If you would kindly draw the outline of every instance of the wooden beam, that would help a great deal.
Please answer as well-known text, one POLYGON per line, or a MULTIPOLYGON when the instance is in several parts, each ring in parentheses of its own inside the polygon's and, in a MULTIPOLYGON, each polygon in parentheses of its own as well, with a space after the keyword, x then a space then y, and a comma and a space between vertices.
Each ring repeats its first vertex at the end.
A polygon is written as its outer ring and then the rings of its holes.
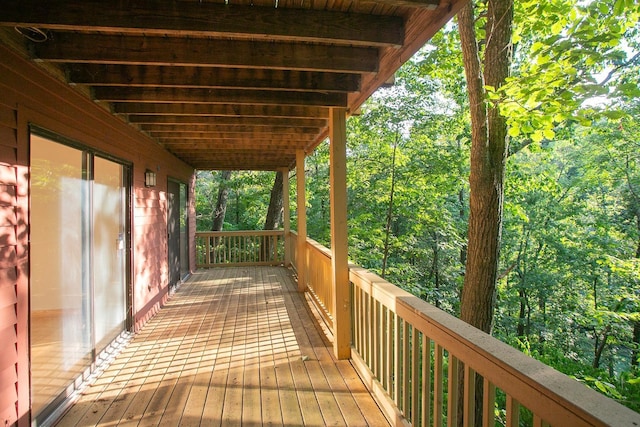
POLYGON ((297 200, 297 256, 296 267, 298 279, 298 292, 304 292, 307 288, 307 271, 307 253, 306 249, 307 233, 306 206, 305 168, 305 153, 302 149, 296 150, 296 170, 297 200))
POLYGON ((313 135, 300 135, 284 134, 276 135, 269 133, 260 133, 256 132, 250 133, 220 132, 149 132, 149 136, 160 139, 165 141, 170 140, 213 140, 218 141, 229 140, 240 141, 263 140, 283 142, 296 141, 307 144, 313 140, 313 135))
POLYGON ((207 2, 159 2, 151 0, 138 0, 134 2, 114 2, 107 4, 98 0, 80 0, 76 1, 58 0, 3 0, 0 4, 0 24, 12 26, 31 26, 46 29, 74 31, 99 31, 105 33, 118 33, 144 35, 253 38, 276 40, 299 40, 308 42, 339 43, 356 45, 399 46, 403 44, 404 38, 403 18, 399 17, 297 8, 285 8, 236 5, 207 2))
MULTIPOLYGON (((224 133, 228 132, 250 134, 270 134, 278 137, 281 135, 311 135, 315 136, 320 132, 321 128, 304 127, 268 126, 253 127, 255 126, 207 125, 178 125, 174 124, 168 125, 159 125, 141 125, 140 129, 151 134, 158 134, 157 136, 161 137, 163 133, 182 132, 207 132, 224 133)), ((307 139, 307 136, 301 139, 307 139)))
POLYGON ((322 107, 296 106, 250 105, 230 104, 200 104, 158 103, 154 104, 144 103, 137 104, 131 103, 113 103, 112 110, 115 114, 158 115, 172 115, 176 116, 180 115, 197 116, 232 116, 255 117, 281 117, 304 118, 328 118, 329 109, 322 107))
POLYGON ((275 163, 251 163, 251 164, 239 162, 238 163, 226 162, 218 160, 214 160, 200 161, 196 159, 191 161, 183 160, 195 169, 204 170, 227 170, 236 171, 240 170, 255 171, 273 171, 287 167, 289 163, 286 164, 281 162, 275 163))
POLYGON ((243 147, 264 147, 263 151, 267 152, 270 151, 270 147, 277 147, 280 145, 289 143, 297 147, 303 146, 305 141, 295 142, 297 141, 282 141, 275 139, 259 139, 247 138, 225 139, 217 139, 213 138, 207 139, 178 139, 154 138, 160 143, 164 145, 178 145, 182 144, 181 141, 186 144, 199 142, 203 144, 211 144, 215 145, 223 143, 231 144, 230 148, 234 148, 234 146, 243 147))
POLYGON ((259 68, 306 71, 345 72, 349 73, 376 72, 378 63, 378 49, 364 47, 317 45, 258 41, 127 36, 118 36, 91 34, 56 33, 50 41, 33 45, 36 59, 55 62, 64 62, 171 66, 201 66, 259 68))
POLYGON ((334 327, 334 353, 337 359, 350 359, 351 341, 351 299, 348 262, 347 194, 346 173, 346 109, 333 108, 330 112, 330 200, 331 234, 332 272, 334 327))
POLYGON ((440 0, 359 0, 364 3, 369 3, 382 5, 389 6, 400 6, 430 10, 436 10, 440 4, 440 0))
POLYGON ((353 92, 359 90, 360 75, 349 73, 337 73, 235 68, 197 67, 190 66, 180 67, 97 64, 73 64, 68 67, 68 75, 71 83, 104 86, 168 87, 197 88, 226 88, 280 90, 329 92, 353 92))
POLYGON ((204 153, 212 151, 221 150, 241 152, 250 151, 253 153, 264 152, 288 152, 300 149, 301 145, 290 142, 288 143, 275 143, 259 142, 255 143, 246 141, 235 142, 221 141, 210 142, 204 141, 198 142, 191 141, 182 143, 170 142, 163 142, 163 145, 168 149, 187 152, 200 152, 204 153))
POLYGON ((139 115, 128 115, 129 123, 140 124, 203 124, 249 126, 279 126, 322 127, 326 126, 327 121, 323 119, 310 119, 288 118, 235 117, 214 117, 192 116, 161 116, 139 115))
POLYGON ((286 155, 294 155, 296 151, 296 148, 290 149, 275 150, 266 154, 263 150, 252 150, 248 149, 244 150, 228 149, 217 149, 208 151, 204 150, 184 150, 173 147, 166 149, 179 156, 187 156, 191 155, 198 156, 202 158, 206 158, 208 154, 219 156, 234 156, 253 157, 268 160, 279 159, 286 155))
POLYGON ((346 106, 347 98, 346 93, 330 93, 283 91, 248 90, 234 89, 194 89, 170 88, 104 87, 93 87, 93 93, 96 100, 111 102, 132 102, 153 103, 157 102, 170 103, 187 103, 224 104, 231 103, 236 104, 259 105, 342 106, 346 106))
POLYGON ((289 156, 289 155, 271 158, 263 158, 259 156, 236 155, 228 154, 223 156, 212 154, 207 156, 199 153, 176 156, 185 162, 199 169, 212 169, 251 170, 276 170, 280 168, 286 167, 295 161, 295 155, 289 156))

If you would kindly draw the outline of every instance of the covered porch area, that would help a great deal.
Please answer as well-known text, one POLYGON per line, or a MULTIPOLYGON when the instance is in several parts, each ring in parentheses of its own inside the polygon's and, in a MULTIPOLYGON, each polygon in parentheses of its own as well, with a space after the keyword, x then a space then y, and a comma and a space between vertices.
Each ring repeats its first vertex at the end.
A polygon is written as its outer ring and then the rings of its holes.
POLYGON ((349 361, 335 359, 321 321, 305 302, 305 294, 299 293, 290 269, 268 266, 242 266, 199 270, 176 292, 166 305, 121 351, 91 385, 82 390, 75 403, 57 425, 61 426, 120 425, 168 426, 215 425, 311 425, 389 425, 386 419, 349 361))

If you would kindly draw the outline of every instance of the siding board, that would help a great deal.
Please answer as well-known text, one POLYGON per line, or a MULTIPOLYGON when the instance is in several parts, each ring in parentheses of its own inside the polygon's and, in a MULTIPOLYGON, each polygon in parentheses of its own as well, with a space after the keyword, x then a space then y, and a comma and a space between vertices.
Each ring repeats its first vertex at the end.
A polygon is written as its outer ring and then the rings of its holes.
MULTIPOLYGON (((186 182, 192 182, 193 169, 173 156, 149 138, 32 63, 17 55, 0 42, 0 184, 0 336, 2 343, 13 342, 12 351, 0 351, 0 425, 12 425, 20 418, 19 425, 30 425, 29 407, 28 312, 28 194, 28 124, 34 124, 98 151, 120 159, 132 166, 133 193, 131 218, 132 236, 131 271, 134 317, 137 327, 141 326, 167 298, 166 189, 167 174, 186 182), (159 185, 154 188, 144 188, 144 173, 146 169, 156 170, 159 185)), ((189 239, 193 241, 194 228, 189 239)))
POLYGON ((15 129, 17 128, 17 122, 16 113, 14 109, 4 105, 0 104, 0 126, 4 126, 15 129))
POLYGON ((0 183, 3 184, 16 186, 16 175, 15 168, 6 164, 0 164, 0 183))
POLYGON ((17 148, 17 137, 15 128, 8 127, 0 124, 0 145, 10 147, 17 148))
MULTIPOLYGON (((15 286, 7 285, 0 285, 0 308, 10 307, 15 309, 15 305, 17 302, 17 298, 15 290, 15 286)), ((0 340, 1 343, 6 341, 0 340)))

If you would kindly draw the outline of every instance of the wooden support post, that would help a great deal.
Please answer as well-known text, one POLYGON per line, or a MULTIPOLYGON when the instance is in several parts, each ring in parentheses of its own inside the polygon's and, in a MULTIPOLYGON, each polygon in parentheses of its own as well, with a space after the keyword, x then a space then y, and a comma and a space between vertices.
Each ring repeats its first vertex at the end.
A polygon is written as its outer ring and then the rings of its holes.
POLYGON ((351 307, 348 263, 347 224, 347 196, 346 173, 346 110, 342 108, 330 108, 330 188, 332 273, 332 284, 334 292, 333 306, 334 320, 334 354, 339 359, 350 359, 351 339, 351 307))
POLYGON ((290 202, 289 197, 289 172, 288 168, 282 168, 283 180, 283 217, 284 239, 284 266, 287 267, 291 265, 291 252, 290 223, 290 211, 289 206, 290 202))
POLYGON ((296 173, 297 195, 297 259, 296 266, 298 277, 298 291, 303 292, 307 289, 306 274, 307 257, 306 248, 307 231, 306 212, 305 175, 305 154, 303 150, 297 150, 296 155, 296 173))

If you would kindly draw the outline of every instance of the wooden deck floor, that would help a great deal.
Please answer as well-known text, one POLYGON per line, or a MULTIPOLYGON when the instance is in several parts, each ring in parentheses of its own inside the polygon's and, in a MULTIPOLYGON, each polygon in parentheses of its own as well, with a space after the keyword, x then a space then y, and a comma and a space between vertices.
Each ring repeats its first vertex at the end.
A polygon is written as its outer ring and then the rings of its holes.
POLYGON ((313 426, 336 425, 389 425, 348 361, 336 361, 309 314, 302 295, 298 293, 288 270, 278 267, 240 267, 199 271, 173 296, 169 302, 133 339, 97 380, 85 390, 79 400, 58 422, 57 426, 216 426, 304 425, 313 426))

